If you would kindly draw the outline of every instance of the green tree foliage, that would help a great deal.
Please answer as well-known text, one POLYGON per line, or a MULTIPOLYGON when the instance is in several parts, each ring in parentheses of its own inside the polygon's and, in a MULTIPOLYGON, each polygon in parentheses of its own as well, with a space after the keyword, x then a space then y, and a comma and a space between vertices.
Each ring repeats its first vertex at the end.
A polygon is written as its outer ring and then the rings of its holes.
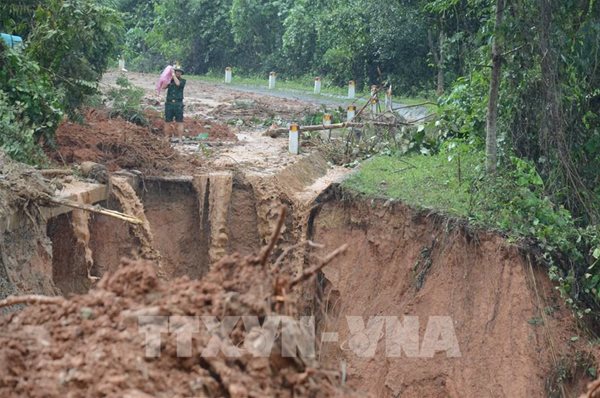
POLYGON ((398 0, 376 4, 365 0, 282 0, 278 1, 256 0, 154 0, 153 5, 135 0, 121 0, 119 8, 130 14, 128 18, 125 50, 129 59, 143 70, 160 70, 169 62, 180 61, 191 71, 202 73, 212 69, 220 70, 225 66, 234 66, 238 71, 264 74, 272 70, 283 72, 286 76, 325 75, 336 84, 345 85, 350 78, 362 85, 388 81, 395 85, 401 93, 414 93, 433 88, 434 68, 430 67, 427 22, 429 17, 422 12, 422 4, 415 0, 398 0))
POLYGON ((360 0, 349 1, 333 0, 329 12, 325 13, 320 21, 319 32, 319 46, 325 50, 322 54, 322 66, 325 73, 331 75, 337 83, 341 85, 352 79, 357 80, 361 86, 365 81, 367 76, 373 65, 374 59, 370 57, 369 51, 371 42, 369 35, 369 23, 365 6, 366 1, 360 0))
MULTIPOLYGON (((586 222, 598 219, 598 170, 600 163, 598 152, 599 117, 600 45, 597 39, 600 30, 600 5, 596 2, 545 1, 508 3, 508 12, 500 34, 504 36, 503 68, 500 90, 499 138, 500 150, 508 154, 513 153, 533 162, 546 182, 548 193, 557 203, 561 203, 573 210, 576 216, 586 222)), ((482 90, 489 82, 490 40, 481 40, 479 48, 472 52, 468 61, 469 69, 466 76, 457 80, 452 92, 443 99, 450 131, 481 135, 485 109, 477 103, 478 99, 487 102, 487 94, 482 90)), ((477 35, 482 39, 491 38, 491 29, 488 23, 482 25, 477 35)), ((490 10, 488 20, 493 15, 490 10)))
POLYGON ((22 36, 26 38, 30 32, 34 12, 37 7, 43 3, 43 0, 5 0, 0 3, 0 32, 13 34, 22 36))
POLYGON ((123 47, 120 50, 122 55, 127 61, 128 67, 145 72, 153 71, 157 66, 165 63, 165 57, 162 52, 166 49, 161 46, 162 41, 162 33, 155 29, 161 19, 158 16, 155 10, 157 6, 157 1, 133 0, 119 0, 117 6, 122 13, 125 30, 123 47))
MULTIPOLYGON (((499 161, 502 177, 495 188, 486 194, 498 205, 492 213, 506 219, 506 227, 535 237, 542 248, 553 279, 557 281, 567 300, 581 311, 591 312, 600 320, 600 272, 598 268, 599 246, 599 169, 600 93, 597 88, 600 82, 600 5, 593 1, 538 0, 525 2, 508 2, 504 21, 499 30, 503 43, 498 126, 499 161)), ((442 98, 444 128, 450 136, 483 137, 485 123, 485 105, 488 101, 486 88, 489 84, 490 50, 493 37, 490 25, 494 13, 483 6, 487 15, 475 36, 479 41, 476 47, 467 53, 465 76, 456 80, 450 93, 442 98)), ((450 4, 453 0, 435 2, 450 4)))
POLYGON ((25 54, 8 49, 0 44, 0 132, 0 147, 14 159, 29 163, 35 163, 41 161, 43 157, 38 144, 41 140, 48 141, 53 140, 53 135, 62 115, 61 104, 62 97, 39 67, 37 63, 29 59, 25 54))
POLYGON ((293 75, 302 75, 313 71, 314 65, 318 62, 317 51, 317 22, 314 18, 318 15, 319 1, 300 0, 296 2, 290 10, 288 15, 283 22, 283 26, 284 32, 282 38, 282 66, 293 75))
POLYGON ((375 81, 382 79, 391 83, 396 93, 415 94, 431 85, 434 81, 433 68, 429 67, 429 55, 430 49, 426 40, 428 33, 428 21, 415 2, 368 2, 368 14, 377 18, 370 18, 369 36, 371 43, 370 52, 377 56, 374 63, 382 73, 380 77, 377 69, 371 68, 368 80, 375 81))
POLYGON ((69 114, 73 115, 86 96, 95 93, 97 84, 112 57, 116 55, 122 30, 120 15, 108 7, 100 5, 91 0, 50 0, 42 7, 38 7, 35 13, 35 25, 31 34, 26 52, 41 65, 42 70, 50 74, 56 87, 65 92, 65 108, 69 114))
POLYGON ((238 54, 238 58, 242 67, 252 70, 263 72, 267 72, 277 66, 279 59, 278 52, 282 45, 283 23, 293 2, 289 0, 232 0, 230 13, 231 21, 231 29, 238 54))
POLYGON ((233 49, 233 40, 231 32, 231 23, 228 12, 231 5, 231 0, 189 0, 185 1, 171 0, 165 0, 156 8, 159 13, 160 21, 156 28, 162 35, 162 47, 169 60, 181 60, 187 72, 204 73, 208 71, 210 67, 222 67, 226 66, 233 49))
POLYGON ((52 144, 54 133, 64 111, 73 116, 86 96, 96 92, 97 83, 119 45, 121 26, 120 15, 110 7, 112 0, 97 2, 89 0, 11 0, 0 5, 0 22, 4 30, 26 36, 26 48, 22 53, 8 50, 1 46, 0 53, 0 122, 1 126, 0 145, 12 158, 30 163, 38 163, 44 159, 39 145, 43 143, 52 144))

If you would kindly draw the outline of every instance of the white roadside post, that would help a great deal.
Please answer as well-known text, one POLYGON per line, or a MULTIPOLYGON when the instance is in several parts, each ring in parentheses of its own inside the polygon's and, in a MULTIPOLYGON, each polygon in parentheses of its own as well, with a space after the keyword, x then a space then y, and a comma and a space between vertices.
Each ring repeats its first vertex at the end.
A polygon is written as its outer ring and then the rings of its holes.
POLYGON ((128 71, 125 68, 125 62, 123 57, 122 56, 119 58, 118 65, 119 65, 118 67, 120 71, 124 72, 128 71))
POLYGON ((320 77, 316 77, 314 83, 314 94, 320 94, 321 90, 321 81, 320 77))
MULTIPOLYGON (((327 113, 326 112, 323 116, 323 124, 324 126, 328 126, 332 124, 332 115, 327 113)), ((322 132, 321 138, 325 141, 330 141, 331 137, 331 129, 327 129, 322 132)))
POLYGON ((225 82, 226 84, 230 84, 232 81, 232 68, 230 67, 226 67, 225 70, 225 82))
POLYGON ((378 110, 378 103, 379 101, 377 97, 372 97, 371 100, 371 111, 372 115, 376 115, 378 110))
POLYGON ((274 72, 270 72, 269 79, 269 89, 273 89, 275 88, 276 80, 276 73, 274 72))
POLYGON ((348 86, 348 98, 350 99, 354 99, 355 97, 355 82, 354 80, 350 80, 348 86))
POLYGON ((376 86, 378 85, 372 85, 371 88, 371 96, 372 96, 376 95, 378 87, 376 86))
POLYGON ((392 87, 390 84, 390 87, 386 90, 385 99, 385 107, 387 111, 392 111, 393 106, 392 101, 392 87))
POLYGON ((356 106, 354 105, 349 105, 347 108, 347 121, 349 122, 353 120, 355 116, 356 108, 356 106))
POLYGON ((371 97, 370 101, 371 105, 371 113, 372 115, 376 115, 378 110, 378 105, 379 101, 378 94, 378 86, 376 85, 372 85, 371 88, 371 97))
POLYGON ((299 125, 296 123, 291 123, 289 129, 289 152, 296 155, 299 154, 299 125))

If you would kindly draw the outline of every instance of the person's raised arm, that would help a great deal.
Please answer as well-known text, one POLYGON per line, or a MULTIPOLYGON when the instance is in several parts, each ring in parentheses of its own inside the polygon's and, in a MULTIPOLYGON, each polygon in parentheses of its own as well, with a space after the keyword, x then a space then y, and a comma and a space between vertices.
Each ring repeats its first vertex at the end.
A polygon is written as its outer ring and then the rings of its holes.
POLYGON ((172 78, 176 86, 179 86, 180 84, 180 82, 176 75, 175 70, 173 70, 172 73, 172 78))

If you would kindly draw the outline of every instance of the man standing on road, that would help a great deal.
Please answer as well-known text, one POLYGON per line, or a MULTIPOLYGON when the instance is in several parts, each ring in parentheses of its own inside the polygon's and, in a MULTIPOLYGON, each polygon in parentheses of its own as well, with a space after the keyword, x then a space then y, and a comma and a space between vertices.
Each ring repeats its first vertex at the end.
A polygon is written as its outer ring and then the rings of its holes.
POLYGON ((179 66, 175 66, 173 70, 171 82, 167 85, 167 90, 165 106, 165 120, 168 124, 167 131, 171 137, 175 136, 175 130, 172 125, 172 121, 175 120, 176 124, 176 129, 178 140, 181 142, 184 130, 183 121, 183 93, 186 82, 186 80, 181 78, 184 70, 179 66))

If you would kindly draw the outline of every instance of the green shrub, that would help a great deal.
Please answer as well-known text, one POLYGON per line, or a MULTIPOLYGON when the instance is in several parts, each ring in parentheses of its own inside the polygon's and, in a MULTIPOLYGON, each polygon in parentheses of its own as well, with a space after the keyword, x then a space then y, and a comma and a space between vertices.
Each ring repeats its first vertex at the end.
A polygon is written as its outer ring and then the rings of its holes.
POLYGON ((146 126, 148 122, 144 115, 141 104, 144 94, 144 90, 131 84, 125 76, 119 76, 116 82, 119 88, 111 88, 107 93, 109 102, 108 105, 110 109, 109 116, 114 117, 118 116, 133 123, 140 125, 146 126))
POLYGON ((56 91, 37 63, 33 61, 25 54, 4 48, 0 48, 0 114, 1 126, 0 145, 13 159, 32 164, 43 160, 43 154, 38 144, 43 142, 52 143, 54 139, 54 133, 62 116, 61 107, 61 93, 56 91))

